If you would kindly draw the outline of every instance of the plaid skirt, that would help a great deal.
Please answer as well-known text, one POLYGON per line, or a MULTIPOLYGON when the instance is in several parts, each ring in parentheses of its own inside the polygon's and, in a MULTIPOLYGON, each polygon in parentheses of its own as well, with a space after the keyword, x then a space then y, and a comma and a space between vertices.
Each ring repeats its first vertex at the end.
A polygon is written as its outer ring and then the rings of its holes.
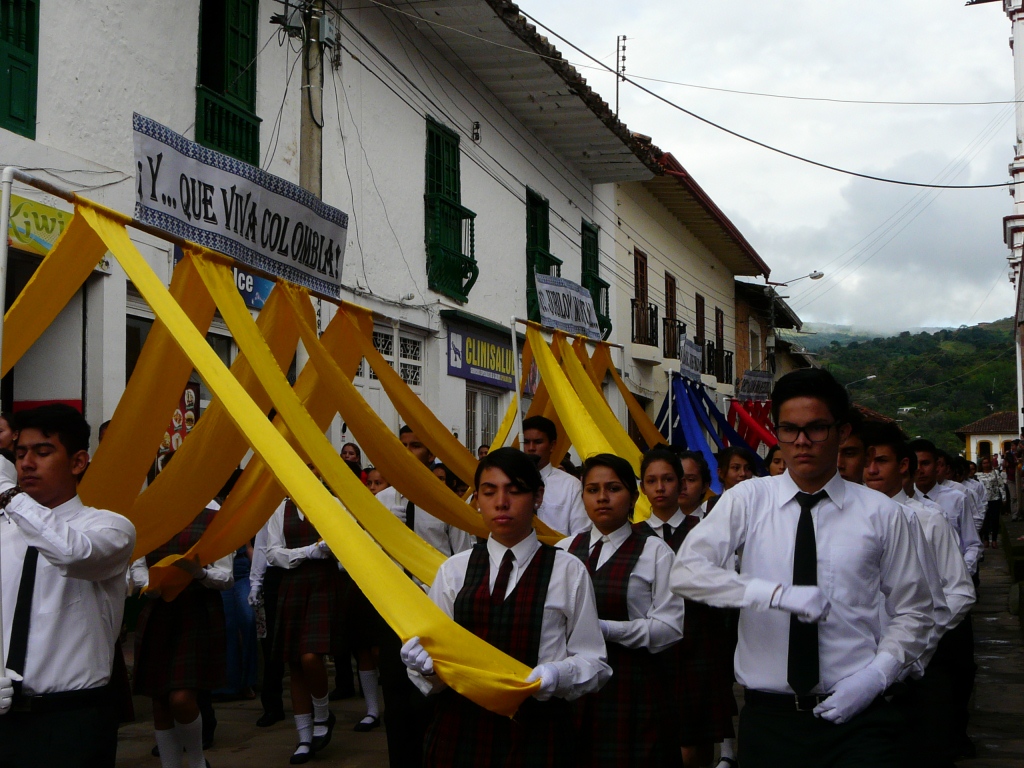
POLYGON ((226 638, 223 602, 219 593, 194 582, 171 602, 152 600, 143 607, 136 626, 134 694, 156 698, 178 689, 213 690, 226 685, 226 638))
POLYGON ((612 677, 600 691, 583 696, 575 702, 576 721, 579 733, 578 763, 589 768, 626 768, 681 767, 681 754, 671 729, 672 724, 665 703, 668 692, 658 659, 659 654, 651 654, 645 649, 628 649, 615 643, 607 643, 608 661, 613 671, 612 677))
POLYGON ((339 572, 335 560, 307 560, 298 567, 284 572, 279 589, 274 644, 274 649, 280 661, 297 661, 303 654, 310 653, 324 655, 331 653, 331 633, 341 631, 341 602, 339 572))
POLYGON ((657 656, 666 680, 672 681, 673 694, 670 698, 675 731, 680 746, 694 746, 717 743, 735 736, 733 718, 738 712, 732 689, 731 655, 726 662, 727 629, 721 611, 687 599, 685 609, 684 640, 657 656))

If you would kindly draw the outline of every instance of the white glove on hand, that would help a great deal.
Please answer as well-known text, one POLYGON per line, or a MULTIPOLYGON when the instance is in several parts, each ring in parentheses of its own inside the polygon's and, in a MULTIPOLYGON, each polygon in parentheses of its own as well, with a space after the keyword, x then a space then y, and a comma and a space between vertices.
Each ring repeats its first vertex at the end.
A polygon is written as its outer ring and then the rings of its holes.
POLYGON ((872 664, 839 681, 830 696, 813 709, 814 715, 832 723, 839 724, 846 723, 869 706, 888 687, 885 673, 873 663, 872 664))
POLYGON ((323 560, 328 559, 331 553, 329 548, 325 541, 320 541, 320 542, 310 545, 306 548, 306 552, 308 559, 315 560, 323 560))
POLYGON ((400 652, 401 659, 408 668, 424 676, 431 677, 434 673, 433 661, 430 655, 422 645, 418 636, 412 638, 403 645, 400 652))
POLYGON ((6 714, 11 709, 13 702, 14 691, 12 678, 6 677, 0 677, 0 715, 6 714))
POLYGON ((818 586, 795 586, 783 585, 779 591, 774 607, 792 614, 796 615, 799 620, 805 623, 816 623, 826 620, 832 606, 818 586))
POLYGON ((540 689, 534 696, 537 700, 544 701, 549 700, 553 695, 558 687, 559 679, 559 672, 557 666, 551 663, 542 663, 533 669, 530 674, 526 679, 526 682, 540 681, 540 689))
POLYGON ((250 606, 255 607, 259 601, 259 598, 262 590, 260 586, 256 586, 251 588, 248 596, 247 601, 250 606))

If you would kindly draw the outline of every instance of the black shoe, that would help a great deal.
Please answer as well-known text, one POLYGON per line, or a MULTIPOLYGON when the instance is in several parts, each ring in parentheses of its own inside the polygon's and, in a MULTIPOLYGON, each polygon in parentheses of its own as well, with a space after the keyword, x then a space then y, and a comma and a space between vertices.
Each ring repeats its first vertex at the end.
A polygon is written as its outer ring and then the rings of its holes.
POLYGON ((355 692, 354 687, 350 686, 347 688, 337 687, 329 693, 329 701, 336 701, 348 699, 355 696, 355 692))
POLYGON ((366 715, 361 721, 357 722, 353 728, 354 732, 368 732, 380 726, 380 717, 366 715))
POLYGON ((964 736, 960 749, 960 757, 968 759, 976 758, 976 749, 974 743, 968 736, 964 736))
POLYGON ((258 719, 255 726, 263 728, 271 726, 285 719, 285 716, 283 712, 264 712, 258 719))
POLYGON ((327 731, 325 735, 318 737, 314 735, 312 741, 312 752, 316 753, 322 750, 330 743, 334 727, 336 723, 336 717, 333 712, 330 712, 327 722, 322 721, 318 722, 314 721, 314 731, 318 725, 322 726, 326 725, 327 731))
POLYGON ((313 754, 310 742, 300 742, 297 746, 296 750, 291 757, 289 763, 293 765, 304 764, 309 761, 313 754), (302 753, 298 753, 297 750, 305 745, 309 751, 302 753))
POLYGON ((160 746, 156 745, 152 748, 150 755, 158 758, 160 754, 159 747, 160 746))

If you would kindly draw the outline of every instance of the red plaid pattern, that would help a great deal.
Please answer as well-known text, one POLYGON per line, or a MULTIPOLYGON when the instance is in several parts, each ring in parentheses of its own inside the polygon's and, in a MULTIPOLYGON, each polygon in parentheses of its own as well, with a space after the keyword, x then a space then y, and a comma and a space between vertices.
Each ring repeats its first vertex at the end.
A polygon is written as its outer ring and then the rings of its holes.
MULTIPOLYGON (((491 766, 495 768, 571 767, 576 764, 570 708, 564 700, 538 701, 528 698, 512 720, 493 714, 449 689, 439 696, 434 720, 427 734, 425 749, 425 765, 434 768, 491 766)), ((537 665, 542 618, 556 550, 543 544, 503 603, 492 606, 490 592, 490 563, 486 543, 479 543, 471 553, 464 584, 454 604, 454 618, 457 623, 529 666, 537 665)))

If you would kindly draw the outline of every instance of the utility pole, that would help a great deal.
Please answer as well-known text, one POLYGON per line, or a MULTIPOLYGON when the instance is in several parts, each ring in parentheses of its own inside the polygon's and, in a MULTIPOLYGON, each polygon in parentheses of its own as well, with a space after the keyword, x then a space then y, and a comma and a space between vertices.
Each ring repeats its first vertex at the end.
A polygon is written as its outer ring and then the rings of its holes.
POLYGON ((626 35, 621 35, 617 37, 616 46, 616 107, 615 114, 617 119, 619 115, 619 107, 620 83, 624 78, 626 66, 626 43, 627 39, 626 35))

